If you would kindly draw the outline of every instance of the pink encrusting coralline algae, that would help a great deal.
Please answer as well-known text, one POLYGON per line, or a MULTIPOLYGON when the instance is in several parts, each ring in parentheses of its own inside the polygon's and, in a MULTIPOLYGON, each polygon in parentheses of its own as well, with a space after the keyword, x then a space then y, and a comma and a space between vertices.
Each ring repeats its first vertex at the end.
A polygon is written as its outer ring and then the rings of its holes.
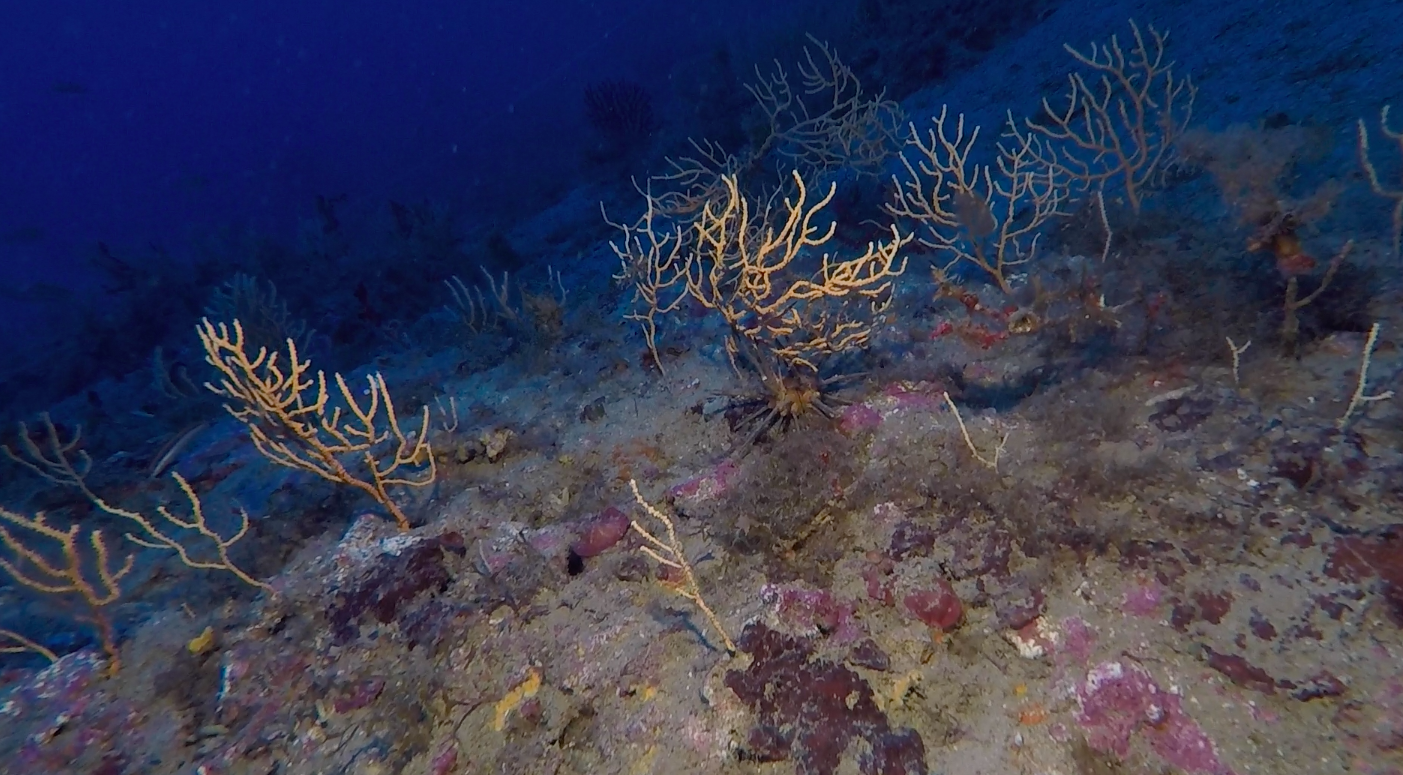
POLYGON ((699 503, 709 501, 722 495, 730 490, 739 472, 739 466, 735 461, 728 459, 719 464, 710 471, 687 480, 669 490, 669 495, 682 502, 699 503))
POLYGON ((1124 593, 1122 609, 1125 613, 1139 617, 1150 617, 1155 616, 1159 613, 1165 589, 1157 581, 1149 580, 1132 583, 1124 593))
POLYGON ((1078 706, 1075 719, 1083 728, 1088 743, 1097 750, 1122 757, 1127 754, 1133 738, 1138 734, 1144 737, 1150 749, 1170 765, 1186 772, 1213 775, 1232 775, 1232 770, 1220 761, 1212 741, 1198 724, 1183 711, 1181 697, 1163 690, 1144 667, 1130 659, 1099 663, 1074 690, 1078 706))

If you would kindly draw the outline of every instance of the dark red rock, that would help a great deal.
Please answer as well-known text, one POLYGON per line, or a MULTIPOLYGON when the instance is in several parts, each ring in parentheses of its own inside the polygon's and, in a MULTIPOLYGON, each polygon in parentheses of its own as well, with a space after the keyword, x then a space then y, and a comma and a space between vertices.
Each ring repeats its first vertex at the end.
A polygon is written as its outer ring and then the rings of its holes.
POLYGON ((1220 624, 1222 620, 1230 611, 1234 598, 1230 592, 1224 591, 1219 593, 1198 592, 1193 595, 1193 600, 1197 604, 1199 615, 1202 619, 1213 624, 1220 624))
POLYGON ((457 771, 458 749, 455 741, 448 741, 431 760, 430 769, 431 775, 449 775, 457 771))
POLYGON ((1224 675, 1237 685, 1269 694, 1275 693, 1276 681, 1263 669, 1253 665, 1240 655, 1232 655, 1216 652, 1210 648, 1206 648, 1208 666, 1224 675))
POLYGON ((1323 632, 1313 625, 1307 622, 1293 626, 1288 632, 1287 637, 1292 640, 1310 639, 1311 640, 1321 641, 1324 637, 1323 632))
POLYGON ((401 607, 424 592, 441 592, 452 581, 445 564, 445 553, 450 552, 462 556, 467 552, 462 535, 455 532, 445 533, 418 541, 396 554, 382 553, 375 560, 355 582, 347 584, 335 593, 327 608, 328 621, 338 643, 345 643, 355 638, 361 617, 369 611, 381 624, 397 620, 401 607))
MULTIPOLYGON (((1397 580, 1385 579, 1380 586, 1380 594, 1386 604, 1386 610, 1391 621, 1397 626, 1403 627, 1403 578, 1397 580)), ((1401 578, 1403 574, 1399 574, 1401 578)))
POLYGON ((528 727, 533 727, 539 725, 543 718, 545 710, 541 699, 533 697, 522 702, 516 713, 516 717, 528 727))
POLYGON ((1366 540, 1354 537, 1346 537, 1335 541, 1327 550, 1327 560, 1323 570, 1325 575, 1338 580, 1351 583, 1358 583, 1374 574, 1373 564, 1368 559, 1370 547, 1366 540))
POLYGON ((962 620, 963 606, 950 584, 942 579, 935 579, 931 587, 916 590, 907 594, 903 599, 903 603, 908 612, 929 626, 946 631, 953 629, 962 620))
POLYGON ((963 579, 990 576, 1001 579, 1009 577, 1013 546, 1013 536, 1005 530, 995 530, 981 535, 977 534, 955 542, 955 554, 958 559, 949 567, 952 578, 963 579))
POLYGON ((1177 631, 1182 633, 1187 631, 1189 626, 1196 618, 1196 610, 1192 605, 1182 602, 1175 602, 1171 610, 1169 621, 1170 625, 1177 631))
POLYGON ((1266 617, 1254 608, 1249 622, 1249 626, 1254 635, 1260 639, 1265 640, 1273 640, 1277 635, 1277 630, 1266 617))
POLYGON ((611 506, 585 523, 578 538, 571 548, 576 555, 586 558, 597 556, 618 543, 628 533, 631 523, 627 515, 618 508, 611 506))
POLYGON ((1330 577, 1352 583, 1362 583, 1374 577, 1378 579, 1377 591, 1381 597, 1390 619, 1398 626, 1403 626, 1403 525, 1394 524, 1369 536, 1348 536, 1337 539, 1327 551, 1327 561, 1323 572, 1330 577))
POLYGON ((815 656, 815 639, 790 636, 753 621, 736 641, 739 649, 753 657, 745 670, 730 670, 723 683, 755 713, 756 723, 748 734, 741 755, 742 760, 772 762, 791 759, 797 772, 807 775, 835 775, 849 750, 859 771, 865 775, 927 775, 924 742, 914 729, 893 727, 877 705, 870 685, 847 667, 815 656))
POLYGON ((850 652, 847 661, 856 666, 884 672, 890 669, 890 659, 886 652, 871 639, 869 638, 856 645, 850 652))
POLYGON ((1348 604, 1344 603, 1332 596, 1324 594, 1320 594, 1315 597, 1315 601, 1321 610, 1332 619, 1336 621, 1340 621, 1344 613, 1353 610, 1348 604))
POLYGON ((894 564, 888 559, 882 558, 865 567, 862 572, 867 594, 870 599, 885 605, 893 605, 895 601, 892 578, 895 568, 894 564))
POLYGON ((1297 700, 1304 701, 1341 696, 1346 692, 1347 688, 1342 681, 1328 671, 1322 671, 1308 679, 1294 690, 1291 696, 1297 700))
POLYGON ((935 532, 929 527, 921 525, 908 521, 904 521, 897 525, 893 533, 888 551, 888 555, 894 560, 900 561, 912 556, 929 556, 933 550, 936 542, 935 532))

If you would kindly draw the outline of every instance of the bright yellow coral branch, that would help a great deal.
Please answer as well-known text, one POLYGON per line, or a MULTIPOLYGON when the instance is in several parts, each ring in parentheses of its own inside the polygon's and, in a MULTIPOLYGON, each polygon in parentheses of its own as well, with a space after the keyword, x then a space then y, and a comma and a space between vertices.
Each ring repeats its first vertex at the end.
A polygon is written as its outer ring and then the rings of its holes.
POLYGON ((418 432, 412 437, 402 429, 382 374, 368 374, 365 402, 358 401, 341 373, 333 374, 342 405, 333 405, 324 372, 310 378, 311 361, 298 358, 296 341, 288 339, 286 367, 279 363, 280 353, 261 349, 252 357, 246 352, 242 325, 235 319, 232 332, 224 322, 216 325, 205 319, 197 329, 208 360, 221 374, 220 384, 205 383, 212 392, 226 399, 225 410, 245 425, 255 446, 266 457, 280 465, 309 472, 331 481, 350 485, 375 499, 391 513, 400 529, 409 529, 409 520, 388 494, 389 486, 425 487, 433 483, 437 471, 427 435, 429 410, 426 404, 418 432), (343 459, 359 460, 360 476, 343 459), (402 469, 427 465, 416 473, 401 473, 402 469))
POLYGON ((725 197, 706 206, 694 224, 695 248, 688 258, 686 292, 705 307, 716 310, 737 333, 770 350, 784 362, 817 370, 817 358, 866 346, 876 318, 889 304, 893 280, 905 271, 906 263, 898 253, 912 238, 893 227, 891 240, 869 243, 864 253, 843 259, 827 251, 817 257, 817 271, 803 268, 810 251, 823 249, 832 238, 837 225, 831 220, 819 227, 823 212, 835 193, 832 183, 823 198, 811 203, 804 179, 796 172, 792 175, 796 193, 784 199, 779 212, 764 204, 755 213, 734 176, 724 176, 725 197))
POLYGON ((22 586, 41 593, 78 596, 87 606, 109 661, 109 669, 113 674, 119 669, 120 661, 113 628, 103 609, 121 597, 120 581, 132 570, 134 558, 129 554, 116 566, 100 530, 85 531, 76 522, 64 530, 51 525, 43 513, 30 517, 0 508, 0 545, 7 550, 8 556, 0 556, 0 569, 22 586), (51 550, 37 548, 46 543, 55 544, 60 560, 51 560, 51 550))
POLYGON ((51 650, 38 643, 14 631, 0 628, 0 653, 26 653, 31 652, 36 653, 48 659, 50 663, 58 661, 58 656, 51 650))
POLYGON ((144 514, 109 503, 90 488, 87 482, 91 459, 80 447, 82 439, 81 427, 75 429, 70 439, 65 441, 47 413, 40 415, 43 432, 43 444, 35 441, 26 423, 19 423, 20 453, 0 444, 0 450, 4 455, 52 483, 77 489, 101 512, 136 523, 140 533, 126 533, 125 537, 134 543, 150 548, 175 551, 183 564, 194 569, 228 571, 244 582, 269 592, 273 591, 271 586, 250 576, 231 559, 228 551, 248 533, 249 521, 247 514, 240 510, 240 526, 229 536, 222 535, 207 523, 200 499, 186 479, 173 471, 172 475, 191 507, 191 518, 180 517, 164 505, 157 507, 157 512, 168 527, 164 529, 144 514), (210 548, 197 548, 200 543, 208 544, 217 559, 200 559, 209 556, 210 548))
POLYGON ((272 586, 251 576, 236 564, 229 555, 229 550, 247 534, 250 522, 246 511, 239 510, 240 526, 229 536, 223 536, 208 525, 200 499, 186 479, 178 473, 171 473, 190 504, 191 517, 180 517, 164 505, 157 507, 158 514, 176 530, 195 533, 212 546, 218 560, 204 560, 197 557, 189 546, 178 537, 162 530, 140 513, 117 510, 120 515, 125 516, 138 524, 145 535, 125 534, 128 540, 148 548, 175 551, 183 564, 193 569, 229 571, 246 584, 274 593, 272 586))

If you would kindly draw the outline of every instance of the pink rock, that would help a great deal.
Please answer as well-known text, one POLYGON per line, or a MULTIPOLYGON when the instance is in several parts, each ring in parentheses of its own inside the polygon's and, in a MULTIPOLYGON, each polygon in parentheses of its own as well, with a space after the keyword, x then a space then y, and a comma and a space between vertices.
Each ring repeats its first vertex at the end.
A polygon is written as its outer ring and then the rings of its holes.
POLYGON ((616 507, 610 506, 584 524, 578 538, 571 547, 576 555, 587 558, 597 556, 616 544, 628 533, 631 523, 629 517, 616 507))
POLYGON ((1163 596, 1163 587, 1157 582, 1152 580, 1147 582, 1134 584, 1125 592, 1122 607, 1125 612, 1132 615, 1144 617, 1157 615, 1163 596))
POLYGON ((893 605, 895 601, 893 586, 894 563, 890 560, 879 556, 874 559, 869 557, 872 562, 862 570, 862 575, 868 597, 872 600, 888 606, 893 605))
POLYGON ((1097 642, 1096 634, 1083 619, 1073 616, 1063 621, 1062 625, 1063 647, 1061 651, 1062 656, 1079 665, 1085 665, 1089 660, 1097 642))
POLYGON ((850 405, 844 408, 838 423, 838 430, 846 435, 851 436, 877 428, 882 423, 882 417, 880 413, 866 404, 860 403, 850 405))
MULTIPOLYGON (((523 534, 528 544, 539 554, 548 558, 562 558, 570 546, 578 537, 572 524, 557 523, 535 530, 528 530, 523 534)), ((509 535, 503 535, 496 549, 504 554, 504 564, 509 561, 517 550, 513 544, 519 539, 509 535)), ((489 567, 494 566, 489 556, 489 567)))
POLYGON ((913 383, 895 382, 885 387, 882 394, 895 400, 898 407, 905 409, 932 409, 944 406, 943 395, 945 390, 941 385, 925 381, 913 383))
POLYGON ((799 584, 769 584, 761 589, 761 599, 774 604, 777 617, 789 628, 806 632, 817 631, 828 636, 836 643, 851 643, 866 634, 855 618, 856 602, 842 598, 825 589, 815 589, 799 584))
POLYGON ((907 594, 902 603, 911 614, 929 626, 945 631, 953 629, 961 620, 963 611, 961 602, 949 583, 942 579, 936 579, 929 588, 916 590, 907 594))
POLYGON ((1123 757, 1128 753, 1131 739, 1138 734, 1144 734, 1151 749, 1170 765, 1186 772, 1213 775, 1230 775, 1232 771, 1219 760, 1212 742, 1200 726, 1183 711, 1181 697, 1162 690, 1144 667, 1130 659, 1100 663, 1090 670, 1085 681, 1075 688, 1078 707, 1074 717, 1084 730, 1087 742, 1096 750, 1123 757))
POLYGON ((430 772, 434 775, 450 775, 457 770, 458 750, 456 742, 449 741, 432 759, 430 772))
POLYGON ((733 461, 728 459, 709 472, 692 478, 672 488, 669 492, 674 498, 695 503, 705 502, 725 494, 731 487, 739 471, 739 465, 733 461))

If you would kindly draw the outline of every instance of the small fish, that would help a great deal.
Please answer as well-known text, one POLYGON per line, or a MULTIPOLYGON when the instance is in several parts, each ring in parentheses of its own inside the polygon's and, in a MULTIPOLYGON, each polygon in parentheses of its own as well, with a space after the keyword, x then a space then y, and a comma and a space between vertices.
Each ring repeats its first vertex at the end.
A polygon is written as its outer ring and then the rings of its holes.
POLYGON ((175 464, 180 454, 201 434, 211 426, 208 422, 200 422, 185 429, 173 437, 160 451, 154 460, 148 474, 148 479, 156 479, 175 464))
POLYGON ((74 81, 58 81, 52 84, 52 91, 59 94, 72 95, 84 95, 89 93, 89 88, 84 84, 74 81))

